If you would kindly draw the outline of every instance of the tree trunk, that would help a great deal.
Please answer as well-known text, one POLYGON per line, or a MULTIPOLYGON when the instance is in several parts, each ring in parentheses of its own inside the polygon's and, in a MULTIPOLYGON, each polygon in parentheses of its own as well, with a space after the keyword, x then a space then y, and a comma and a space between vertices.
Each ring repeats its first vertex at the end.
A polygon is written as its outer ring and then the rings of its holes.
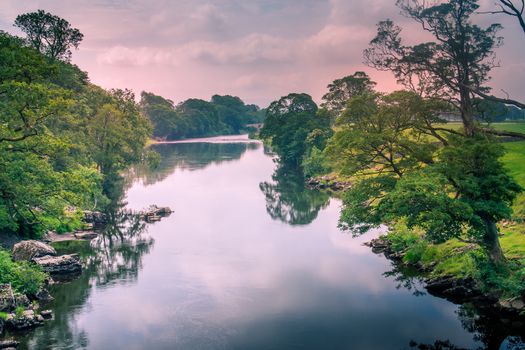
POLYGON ((505 263, 506 259, 500 245, 499 238, 498 234, 499 234, 498 230, 494 221, 490 220, 485 220, 485 231, 486 229, 484 240, 484 244, 490 259, 494 264, 499 265, 505 263))
POLYGON ((466 136, 473 136, 475 132, 474 114, 472 102, 469 89, 461 86, 460 91, 460 107, 462 120, 466 136))

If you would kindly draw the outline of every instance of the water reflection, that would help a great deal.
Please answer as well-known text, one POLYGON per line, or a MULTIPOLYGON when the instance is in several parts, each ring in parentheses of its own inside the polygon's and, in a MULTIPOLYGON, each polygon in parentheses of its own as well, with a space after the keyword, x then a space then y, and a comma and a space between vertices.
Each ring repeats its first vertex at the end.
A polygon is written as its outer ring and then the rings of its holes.
POLYGON ((125 285, 135 282, 142 267, 143 256, 149 253, 154 244, 154 239, 147 235, 147 227, 137 214, 126 209, 126 203, 121 200, 123 192, 118 190, 117 182, 122 189, 125 183, 116 178, 117 183, 111 184, 112 194, 116 196, 112 201, 105 213, 108 221, 107 225, 96 239, 92 241, 65 241, 56 243, 55 248, 59 254, 79 253, 83 261, 84 270, 80 277, 69 282, 54 285, 49 288, 55 300, 45 307, 53 309, 54 317, 52 322, 46 324, 42 327, 30 332, 26 336, 21 338, 21 348, 34 349, 72 349, 85 348, 90 346, 88 334, 76 321, 76 317, 84 311, 95 288, 106 288, 116 284, 125 285))
MULTIPOLYGON (((477 306, 467 303, 459 306, 456 312, 458 318, 463 328, 473 335, 473 339, 484 345, 475 349, 525 350, 525 344, 520 336, 524 334, 524 328, 523 319, 516 315, 502 315, 498 313, 487 304, 483 304, 477 306)), ((424 289, 423 279, 420 274, 416 269, 393 262, 392 269, 382 274, 386 277, 392 278, 398 283, 396 289, 403 288, 410 291, 416 296, 426 295, 427 293, 424 289)), ((411 340, 410 347, 422 350, 466 350, 466 348, 458 346, 449 340, 437 340, 432 343, 418 343, 411 340)))
POLYGON ((86 263, 85 273, 77 280, 53 287, 55 319, 27 336, 20 348, 40 349, 299 349, 409 349, 410 345, 446 348, 446 339, 457 348, 491 347, 499 342, 520 344, 512 335, 520 335, 520 330, 503 330, 490 319, 428 294, 415 298, 412 293, 421 289, 417 278, 400 269, 394 271, 387 260, 371 253, 369 248, 362 245, 370 236, 353 239, 338 230, 339 201, 321 193, 305 189, 300 175, 275 166, 271 156, 258 144, 173 144, 159 146, 162 159, 160 169, 135 174, 140 181, 129 180, 132 184, 126 194, 126 203, 117 195, 109 213, 111 224, 102 236, 90 245, 78 247, 64 245, 60 251, 80 250, 86 263), (171 207, 175 213, 160 222, 146 226, 127 209, 143 209, 151 204, 171 207))
POLYGON ((259 148, 261 144, 257 142, 245 142, 223 143, 205 142, 199 143, 186 142, 175 144, 158 144, 152 147, 160 156, 160 163, 155 169, 147 166, 138 166, 128 176, 134 179, 141 179, 145 185, 152 185, 165 179, 177 169, 191 171, 203 169, 212 164, 221 164, 219 163, 238 160, 248 150, 254 150, 259 148))
POLYGON ((266 203, 266 210, 272 219, 281 221, 291 225, 306 225, 311 223, 317 216, 320 210, 326 207, 329 203, 329 194, 318 191, 305 188, 304 175, 297 169, 283 165, 279 165, 272 176, 273 182, 262 182, 259 186, 265 197, 266 203))

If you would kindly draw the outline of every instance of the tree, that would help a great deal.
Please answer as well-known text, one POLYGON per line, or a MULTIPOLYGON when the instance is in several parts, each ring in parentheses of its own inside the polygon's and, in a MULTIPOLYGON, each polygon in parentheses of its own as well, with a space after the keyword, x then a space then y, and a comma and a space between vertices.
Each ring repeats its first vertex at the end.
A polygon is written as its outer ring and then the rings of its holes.
POLYGON ((371 93, 376 85, 365 72, 358 71, 353 74, 334 81, 328 85, 328 91, 322 98, 324 102, 320 105, 331 112, 334 116, 334 119, 340 115, 345 108, 349 100, 353 97, 367 93, 371 93))
POLYGON ((299 167, 308 150, 308 145, 307 140, 309 135, 317 129, 322 130, 330 130, 328 115, 317 115, 317 106, 309 95, 302 93, 303 94, 292 93, 279 99, 271 103, 266 112, 266 119, 260 133, 261 137, 271 139, 272 148, 278 153, 282 162, 294 166, 299 167))
POLYGON ((516 4, 513 0, 499 0, 498 4, 499 8, 498 10, 489 11, 483 13, 500 14, 505 14, 510 16, 517 17, 516 18, 524 33, 525 33, 525 20, 524 16, 525 8, 525 0, 516 0, 516 4))
POLYGON ((410 228, 418 227, 423 229, 428 239, 439 243, 454 237, 471 240, 483 247, 493 262, 500 263, 505 259, 499 243, 496 222, 510 217, 512 202, 521 189, 506 171, 499 160, 504 148, 485 135, 480 134, 470 137, 455 132, 435 133, 431 125, 440 122, 439 115, 442 102, 424 98, 414 93, 403 91, 384 96, 378 95, 356 97, 350 102, 343 116, 338 130, 327 146, 325 153, 344 173, 353 175, 356 180, 353 187, 345 193, 341 222, 342 226, 359 234, 385 223, 403 219, 410 228))
POLYGON ((104 175, 111 175, 117 173, 125 168, 128 164, 139 161, 143 155, 143 149, 146 142, 151 131, 151 125, 148 120, 141 112, 138 106, 135 102, 133 93, 129 90, 112 90, 109 101, 106 103, 99 105, 89 124, 88 129, 90 139, 93 143, 93 157, 99 168, 104 175))
POLYGON ((79 45, 83 38, 83 34, 76 28, 72 28, 69 22, 57 16, 39 9, 38 11, 17 16, 14 25, 26 33, 28 43, 34 48, 43 54, 53 59, 69 61, 71 57, 71 47, 78 48, 79 45))
POLYGON ((397 4, 401 9, 403 14, 421 24, 422 28, 434 36, 434 41, 411 46, 404 46, 400 37, 401 29, 390 20, 379 22, 377 35, 371 42, 371 47, 365 51, 366 63, 375 68, 392 71, 402 84, 422 94, 441 98, 456 106, 461 115, 466 135, 473 135, 477 128, 474 117, 473 90, 488 91, 483 85, 490 79, 489 72, 495 65, 494 49, 501 45, 502 39, 497 34, 501 27, 498 23, 482 28, 472 23, 470 17, 479 7, 476 0, 452 0, 434 5, 430 5, 420 0, 398 0, 397 4))

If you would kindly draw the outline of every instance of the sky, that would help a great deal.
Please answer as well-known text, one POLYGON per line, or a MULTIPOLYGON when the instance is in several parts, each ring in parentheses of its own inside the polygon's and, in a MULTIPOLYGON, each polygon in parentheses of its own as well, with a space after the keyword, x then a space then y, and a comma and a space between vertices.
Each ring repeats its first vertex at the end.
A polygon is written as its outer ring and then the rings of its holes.
MULTIPOLYGON (((215 94, 227 94, 239 96, 246 102, 265 107, 272 101, 291 92, 306 92, 319 103, 329 82, 363 69, 378 83, 378 90, 387 92, 398 88, 392 74, 375 70, 364 65, 362 53, 375 34, 377 22, 389 17, 404 28, 403 34, 408 43, 416 43, 425 39, 422 29, 408 19, 400 16, 394 0, 0 0, 0 29, 16 34, 22 34, 11 25, 18 14, 43 9, 64 18, 85 35, 78 51, 74 51, 72 62, 88 72, 92 82, 105 88, 131 88, 138 96, 142 90, 159 94, 177 103, 189 98, 200 98, 208 100, 215 94)), ((484 25, 494 22, 503 23, 504 46, 496 50, 501 67, 494 70, 491 84, 495 94, 504 95, 502 89, 514 99, 525 99, 525 36, 514 19, 503 15, 477 15, 476 21, 484 25)), ((491 9, 495 0, 480 0, 483 9, 491 9)))

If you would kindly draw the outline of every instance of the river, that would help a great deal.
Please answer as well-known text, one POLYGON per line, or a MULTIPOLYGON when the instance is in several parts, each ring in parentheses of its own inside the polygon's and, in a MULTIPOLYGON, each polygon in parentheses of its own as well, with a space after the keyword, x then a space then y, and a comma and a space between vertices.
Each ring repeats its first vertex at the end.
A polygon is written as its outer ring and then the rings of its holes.
MULTIPOLYGON (((277 168, 273 155, 258 142, 250 142, 244 135, 154 146, 161 156, 161 163, 156 170, 137 169, 129 174, 124 209, 141 210, 152 204, 171 207, 175 213, 159 222, 145 225, 128 215, 115 215, 113 227, 89 245, 81 247, 86 269, 81 277, 71 282, 52 286, 54 318, 43 326, 21 337, 21 349, 391 349, 409 349, 414 344, 433 344, 437 341, 448 341, 458 347, 469 348, 485 347, 499 330, 487 329, 478 316, 469 309, 426 294, 418 280, 399 273, 384 256, 374 254, 362 243, 376 236, 377 232, 356 239, 339 230, 337 225, 341 202, 322 193, 305 189, 299 176, 277 168)), ((499 335, 499 343, 506 337, 499 335)), ((503 344, 511 344, 511 337, 503 344)))

